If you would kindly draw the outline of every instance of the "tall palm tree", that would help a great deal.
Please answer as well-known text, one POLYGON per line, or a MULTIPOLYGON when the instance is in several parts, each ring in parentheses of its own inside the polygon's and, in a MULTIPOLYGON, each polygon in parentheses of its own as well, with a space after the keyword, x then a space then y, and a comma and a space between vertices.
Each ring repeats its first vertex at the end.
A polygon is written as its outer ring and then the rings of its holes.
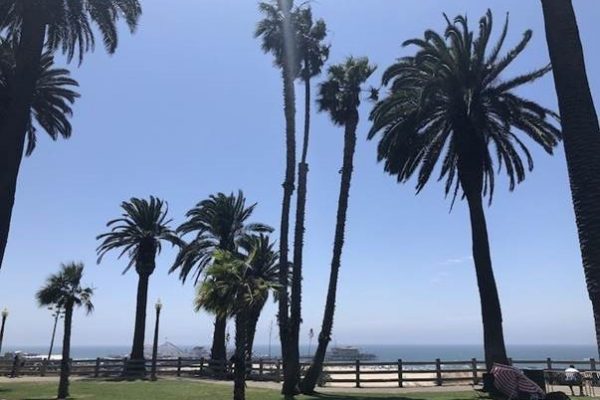
POLYGON ((206 278, 199 287, 197 296, 195 300, 196 308, 208 308, 225 316, 234 315, 236 320, 234 390, 234 400, 245 400, 245 394, 246 360, 247 362, 249 315, 256 303, 265 303, 269 292, 277 284, 271 280, 265 280, 252 271, 252 264, 257 265, 257 260, 252 260, 258 256, 256 247, 251 253, 244 257, 239 254, 221 250, 217 250, 213 257, 212 263, 206 270, 206 278))
POLYGON ((132 362, 128 373, 143 373, 144 345, 148 288, 150 278, 156 267, 156 257, 161 251, 163 242, 167 242, 175 246, 182 246, 183 242, 170 227, 171 219, 168 219, 168 205, 162 200, 152 196, 148 199, 131 198, 128 202, 122 202, 121 207, 123 211, 121 217, 108 222, 107 227, 111 228, 109 232, 97 236, 97 240, 101 241, 97 249, 99 264, 108 252, 115 250, 120 250, 119 258, 125 254, 129 256, 130 260, 123 272, 124 275, 133 265, 138 275, 138 281, 135 325, 132 349, 130 358, 132 362))
POLYGON ((389 87, 389 93, 374 108, 371 115, 373 125, 369 134, 369 140, 380 134, 377 159, 384 162, 385 171, 396 176, 399 182, 406 182, 413 176, 417 177, 417 193, 424 188, 437 164, 441 163, 440 180, 445 178, 445 194, 453 193, 453 202, 460 189, 469 206, 472 234, 474 262, 481 303, 486 363, 489 369, 494 362, 507 364, 507 356, 503 336, 501 308, 492 266, 487 229, 482 199, 488 195, 491 204, 494 187, 495 170, 493 157, 497 160, 498 172, 503 167, 508 177, 510 191, 525 178, 526 170, 533 170, 533 158, 520 136, 526 136, 550 154, 560 139, 561 133, 549 120, 558 116, 553 112, 516 94, 515 89, 534 81, 550 71, 549 66, 507 80, 500 78, 503 72, 525 48, 532 35, 531 31, 526 31, 521 41, 504 56, 500 57, 508 27, 508 17, 498 41, 489 52, 488 46, 492 32, 492 13, 488 10, 487 14, 479 20, 479 35, 473 40, 474 34, 468 27, 466 17, 458 16, 453 24, 449 21, 443 37, 434 31, 426 31, 424 39, 414 39, 406 41, 404 46, 415 45, 418 49, 415 55, 401 58, 384 73, 383 84, 389 87))
POLYGON ((2 262, 7 242, 16 189, 18 174, 29 130, 30 115, 35 95, 38 78, 43 67, 43 56, 45 47, 50 51, 62 50, 70 61, 78 52, 80 63, 85 52, 94 49, 94 23, 105 46, 110 53, 114 52, 117 46, 117 21, 123 17, 131 30, 135 29, 141 10, 138 0, 90 0, 70 1, 48 0, 0 0, 0 30, 7 32, 11 40, 16 43, 14 76, 7 110, 0 122, 0 267, 2 262))
POLYGON ((311 7, 301 7, 294 10, 294 17, 299 53, 298 55, 301 61, 299 75, 304 83, 305 91, 305 97, 304 134, 302 144, 301 160, 298 165, 298 185, 295 228, 294 233, 294 247, 292 269, 290 312, 289 348, 290 354, 290 374, 297 376, 297 382, 300 378, 300 366, 299 341, 300 327, 302 319, 301 314, 302 273, 306 202, 307 196, 307 177, 309 169, 307 161, 310 131, 311 95, 311 79, 319 75, 325 62, 328 58, 330 46, 323 43, 327 34, 326 23, 321 19, 314 22, 311 7))
POLYGON ((289 268, 288 264, 289 228, 290 209, 295 182, 296 147, 295 106, 295 92, 294 81, 299 69, 297 53, 297 47, 292 10, 294 0, 278 0, 271 2, 260 2, 259 9, 265 18, 256 25, 255 37, 262 37, 262 48, 265 53, 272 53, 274 57, 274 64, 282 70, 283 86, 284 110, 286 125, 286 161, 285 176, 283 184, 283 193, 279 247, 281 265, 279 277, 280 281, 279 308, 278 318, 282 351, 284 379, 282 393, 289 395, 297 393, 297 383, 296 374, 290 370, 289 349, 290 344, 289 335, 290 328, 289 323, 288 278, 289 268))
POLYGON ((361 101, 362 86, 375 70, 375 66, 371 65, 367 57, 359 58, 348 57, 343 63, 329 67, 326 81, 320 85, 318 101, 319 111, 328 113, 335 125, 344 127, 344 143, 343 156, 333 252, 325 310, 317 347, 313 360, 300 387, 303 393, 308 394, 313 393, 318 379, 321 374, 328 345, 331 339, 334 316, 338 278, 344 241, 346 220, 356 142, 356 132, 359 120, 359 108, 361 101))
MULTIPOLYGON (((249 267, 246 271, 250 278, 256 281, 261 280, 267 283, 269 287, 278 288, 279 270, 279 260, 277 252, 274 248, 275 244, 271 242, 269 236, 263 234, 258 235, 250 235, 243 239, 240 246, 244 251, 249 267)), ((247 358, 251 360, 253 352, 253 346, 257 325, 260 316, 268 298, 268 292, 260 294, 249 308, 247 318, 247 358)))
MULTIPOLYGON (((199 203, 186 214, 187 221, 182 224, 177 230, 181 235, 194 234, 195 238, 182 247, 169 273, 179 270, 179 278, 184 283, 191 274, 197 284, 205 267, 211 263, 215 251, 220 250, 236 253, 242 239, 247 235, 254 233, 271 232, 272 228, 264 224, 248 222, 257 204, 246 206, 246 199, 242 191, 238 191, 237 195, 220 193, 213 195, 199 203)), ((217 313, 211 353, 212 360, 226 360, 226 326, 227 316, 217 313)))
POLYGON ((600 213, 598 209, 600 202, 600 128, 587 77, 582 46, 578 31, 577 23, 571 0, 555 1, 543 0, 542 4, 545 20, 547 41, 552 65, 563 131, 565 151, 581 251, 589 296, 591 300, 595 322, 597 346, 600 353, 600 252, 600 213))
POLYGON ((93 310, 93 305, 91 301, 93 294, 93 289, 88 287, 82 287, 81 283, 84 267, 83 263, 69 263, 61 265, 61 270, 56 274, 51 275, 47 280, 45 285, 36 293, 36 298, 40 307, 52 306, 64 311, 64 328, 60 377, 58 392, 58 399, 66 399, 69 395, 70 353, 71 332, 73 311, 75 307, 84 307, 89 315, 93 310))
MULTIPOLYGON (((41 57, 40 71, 38 76, 31 106, 27 125, 26 146, 25 155, 30 156, 37 145, 37 126, 46 132, 52 140, 56 140, 60 137, 67 139, 72 135, 72 128, 69 119, 72 114, 72 105, 80 95, 73 89, 79 86, 77 82, 70 77, 70 71, 63 68, 56 68, 54 64, 54 57, 48 51, 41 57)), ((12 86, 14 82, 15 66, 14 47, 11 42, 4 40, 0 42, 0 119, 4 118, 8 112, 11 96, 12 86)))

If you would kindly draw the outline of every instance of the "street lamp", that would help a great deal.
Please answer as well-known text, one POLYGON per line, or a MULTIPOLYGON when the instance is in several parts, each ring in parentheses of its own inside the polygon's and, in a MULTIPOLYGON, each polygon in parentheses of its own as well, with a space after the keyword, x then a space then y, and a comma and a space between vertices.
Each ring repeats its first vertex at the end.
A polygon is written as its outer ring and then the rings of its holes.
POLYGON ((1 324, 0 333, 0 355, 1 357, 1 353, 3 338, 4 334, 5 324, 7 318, 9 314, 8 309, 6 308, 4 308, 1 313, 2 320, 1 324))
POLYGON ((152 358, 151 380, 155 381, 157 379, 156 372, 157 357, 158 345, 159 325, 160 313, 162 308, 162 304, 159 298, 155 304, 156 316, 153 347, 152 358))

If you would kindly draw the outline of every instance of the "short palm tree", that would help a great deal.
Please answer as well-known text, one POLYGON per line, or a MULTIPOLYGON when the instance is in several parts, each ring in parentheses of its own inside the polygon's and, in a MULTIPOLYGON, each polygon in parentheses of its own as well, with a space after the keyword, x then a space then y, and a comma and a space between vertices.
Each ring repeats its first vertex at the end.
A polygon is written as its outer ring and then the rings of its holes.
POLYGON ((356 143, 356 132, 359 120, 359 108, 361 101, 362 86, 377 68, 370 64, 368 58, 358 58, 348 57, 345 62, 329 67, 326 81, 320 84, 318 102, 319 110, 329 114, 333 123, 344 128, 344 143, 343 158, 333 251, 327 296, 323 320, 317 348, 312 362, 300 387, 303 393, 309 394, 313 392, 323 368, 325 356, 332 332, 336 299, 337 286, 344 240, 346 220, 353 167, 353 161, 356 143))
POLYGON ((275 66, 281 69, 283 82, 284 111, 286 123, 285 135, 286 141, 286 159, 285 176, 283 184, 283 193, 279 245, 279 250, 281 263, 280 274, 280 294, 278 322, 279 322, 284 378, 282 393, 286 395, 292 395, 297 393, 297 374, 289 367, 298 363, 290 362, 289 317, 288 284, 289 262, 289 222, 292 197, 295 185, 296 139, 296 132, 295 117, 296 112, 294 83, 299 69, 299 57, 297 57, 297 47, 292 10, 293 6, 293 0, 277 0, 270 2, 260 2, 259 9, 264 17, 257 25, 255 36, 262 39, 262 48, 264 52, 273 54, 275 66))
POLYGON ((378 159, 385 161, 385 171, 396 176, 399 182, 406 182, 413 176, 417 176, 417 193, 426 185, 436 165, 441 162, 440 179, 445 179, 445 194, 452 193, 455 198, 460 189, 468 203, 471 221, 474 261, 480 296, 483 324, 486 363, 489 369, 494 362, 507 364, 507 356, 504 343, 500 302, 493 272, 482 197, 488 196, 491 203, 495 177, 494 157, 499 171, 503 166, 508 177, 510 191, 525 178, 526 171, 533 169, 533 159, 521 137, 527 137, 551 154, 560 139, 560 132, 548 119, 558 117, 555 113, 516 94, 515 89, 536 80, 550 71, 550 66, 504 81, 500 75, 525 48, 532 35, 531 31, 526 31, 521 41, 507 55, 500 57, 509 24, 507 20, 499 40, 490 51, 488 47, 492 32, 492 15, 489 10, 480 21, 479 35, 473 40, 474 34, 468 28, 466 17, 458 16, 452 24, 449 20, 444 36, 430 30, 426 31, 424 39, 408 40, 404 45, 415 45, 418 49, 415 55, 402 58, 384 73, 383 84, 389 86, 389 92, 375 107, 371 115, 373 122, 369 135, 370 140, 379 134, 378 159))
POLYGON ((600 194, 600 127, 587 76, 582 45, 578 30, 576 18, 571 0, 556 1, 541 0, 545 21, 547 42, 552 65, 563 131, 565 151, 582 257, 588 292, 592 305, 595 323, 597 346, 600 354, 600 255, 597 250, 600 246, 600 213, 598 209, 600 194))
POLYGON ((310 134, 311 94, 311 79, 321 74, 324 63, 328 60, 330 46, 323 43, 327 34, 326 23, 321 19, 314 21, 311 7, 300 7, 293 10, 300 63, 299 76, 302 80, 305 88, 304 127, 304 134, 302 144, 301 158, 298 167, 298 186, 295 223, 290 306, 290 327, 289 331, 290 373, 296 375, 299 381, 300 369, 299 336, 302 318, 301 313, 301 303, 303 256, 305 228, 305 216, 307 193, 307 183, 309 167, 307 161, 310 134))
POLYGON ((43 63, 44 47, 50 51, 62 50, 70 60, 78 53, 80 62, 85 52, 94 49, 94 33, 99 32, 106 48, 111 54, 116 50, 118 40, 116 21, 123 18, 132 31, 134 30, 141 12, 141 7, 138 0, 85 0, 73 1, 51 0, 0 0, 0 29, 8 34, 10 40, 16 42, 14 79, 11 88, 11 101, 4 118, 0 119, 0 266, 1 266, 7 241, 15 195, 18 174, 23 154, 30 121, 29 117, 35 96, 37 82, 43 63), (98 29, 94 30, 93 23, 98 29))
POLYGON ((47 280, 45 285, 36 293, 36 298, 40 307, 53 306, 64 311, 64 331, 62 351, 62 355, 58 393, 58 399, 66 399, 69 395, 70 351, 72 320, 73 312, 75 307, 84 307, 89 315, 93 310, 93 305, 91 301, 93 294, 93 289, 88 287, 83 287, 81 283, 84 267, 83 263, 70 263, 66 264, 62 264, 59 273, 51 275, 47 280))
POLYGON ((120 250, 119 258, 125 254, 131 259, 122 273, 126 273, 133 265, 138 275, 138 281, 135 326, 131 355, 132 365, 131 372, 142 372, 141 363, 144 359, 144 345, 148 289, 149 279, 156 267, 156 256, 161 252, 162 242, 167 242, 175 246, 182 246, 183 242, 170 227, 171 221, 168 217, 168 205, 162 200, 151 195, 149 200, 145 199, 133 198, 121 204, 123 212, 120 218, 109 221, 106 226, 112 229, 96 238, 101 242, 97 249, 99 264, 108 252, 115 250, 120 250))
MULTIPOLYGON (((243 250, 249 266, 246 272, 250 275, 250 278, 256 281, 260 280, 266 283, 263 287, 278 288, 279 260, 275 245, 266 234, 250 235, 243 239, 240 246, 243 250)), ((247 358, 251 360, 253 352, 253 345, 258 321, 268 297, 268 292, 259 294, 248 310, 247 345, 247 358)))
MULTIPOLYGON (((199 280, 205 267, 211 263, 216 250, 221 250, 236 253, 242 239, 248 234, 266 232, 271 232, 272 228, 264 224, 248 222, 257 204, 247 205, 243 192, 239 191, 237 195, 220 193, 213 195, 199 203, 186 214, 187 221, 182 224, 177 230, 181 235, 194 234, 194 238, 182 247, 170 272, 179 271, 179 278, 184 284, 189 275, 193 276, 196 284, 199 280)), ((211 353, 212 360, 226 360, 226 345, 225 341, 227 317, 217 313, 211 353)))
POLYGON ((214 255, 212 264, 206 270, 206 279, 199 285, 198 292, 195 302, 196 309, 207 308, 224 316, 234 315, 236 322, 235 347, 234 400, 245 400, 246 363, 248 356, 248 339, 249 315, 252 309, 256 307, 256 303, 264 304, 268 296, 269 291, 273 289, 276 284, 271 280, 266 280, 258 276, 252 269, 252 264, 258 265, 257 257, 259 257, 256 247, 250 254, 245 257, 227 251, 217 250, 214 255))

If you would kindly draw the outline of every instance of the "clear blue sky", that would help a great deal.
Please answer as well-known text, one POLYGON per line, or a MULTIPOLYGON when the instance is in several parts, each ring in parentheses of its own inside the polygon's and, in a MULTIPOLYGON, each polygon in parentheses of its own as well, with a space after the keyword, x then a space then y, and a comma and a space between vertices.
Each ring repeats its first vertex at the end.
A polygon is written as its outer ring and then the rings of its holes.
MULTIPOLYGON (((252 32, 259 17, 255 1, 241 0, 143 0, 144 14, 136 35, 122 34, 118 53, 112 57, 99 50, 72 72, 81 84, 82 97, 75 107, 73 139, 54 143, 42 136, 32 157, 23 161, 8 250, 0 277, 0 304, 12 310, 5 339, 8 345, 46 344, 51 324, 49 312, 38 309, 32 297, 47 275, 57 270, 61 261, 82 260, 87 264, 85 281, 97 287, 96 312, 88 318, 76 313, 73 344, 129 344, 133 329, 137 275, 133 272, 120 276, 126 262, 108 256, 100 267, 95 262, 95 236, 105 230, 105 221, 120 214, 119 203, 132 196, 157 195, 168 200, 175 223, 180 223, 186 210, 213 192, 243 189, 249 200, 259 202, 255 219, 278 227, 284 160, 281 74, 272 67, 272 57, 263 54, 252 32)), ((470 252, 470 228, 465 202, 458 202, 451 214, 441 185, 434 182, 417 197, 412 184, 400 186, 376 163, 375 144, 365 141, 370 105, 365 103, 362 113, 340 283, 334 335, 338 343, 481 343, 479 300, 470 252)), ((499 180, 494 204, 487 211, 493 260, 504 312, 506 341, 513 344, 546 343, 592 344, 594 339, 591 310, 585 287, 562 149, 550 158, 533 147, 537 168, 513 194, 508 192, 505 178, 499 180)), ((313 3, 314 13, 327 21, 332 48, 331 63, 350 55, 366 55, 381 67, 371 83, 377 85, 382 71, 399 56, 412 52, 400 46, 405 39, 420 36, 426 28, 444 29, 443 11, 452 16, 467 11, 473 27, 488 6, 495 12, 497 33, 507 10, 511 13, 510 43, 514 43, 528 27, 535 31, 531 44, 508 74, 528 71, 548 63, 540 1, 468 1, 318 0, 313 3)), ((325 115, 315 115, 312 133, 306 239, 303 341, 309 328, 319 328, 328 278, 342 151, 342 131, 331 124, 325 115)), ((166 249, 151 280, 149 303, 160 296, 165 304, 162 337, 179 344, 208 344, 212 333, 212 317, 192 312, 193 288, 166 274, 175 253, 166 249)), ((600 9, 593 1, 577 0, 575 4, 585 48, 592 92, 600 103, 600 55, 598 48, 600 9)), ((555 92, 550 76, 522 91, 538 102, 556 109, 555 92)), ((270 302, 259 324, 257 343, 267 343, 269 322, 274 319, 275 307, 270 302)), ((298 90, 300 112, 303 91, 298 90)))

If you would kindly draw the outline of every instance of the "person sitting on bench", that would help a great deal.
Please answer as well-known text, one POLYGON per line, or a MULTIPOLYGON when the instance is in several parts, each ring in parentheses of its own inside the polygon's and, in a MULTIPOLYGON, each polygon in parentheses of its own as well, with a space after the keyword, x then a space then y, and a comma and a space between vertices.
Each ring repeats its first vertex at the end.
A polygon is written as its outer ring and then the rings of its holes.
POLYGON ((570 365, 565 371, 565 380, 570 389, 573 396, 575 396, 575 391, 574 393, 573 386, 575 385, 579 386, 580 392, 580 396, 583 396, 583 382, 581 374, 574 366, 575 365, 570 365))

